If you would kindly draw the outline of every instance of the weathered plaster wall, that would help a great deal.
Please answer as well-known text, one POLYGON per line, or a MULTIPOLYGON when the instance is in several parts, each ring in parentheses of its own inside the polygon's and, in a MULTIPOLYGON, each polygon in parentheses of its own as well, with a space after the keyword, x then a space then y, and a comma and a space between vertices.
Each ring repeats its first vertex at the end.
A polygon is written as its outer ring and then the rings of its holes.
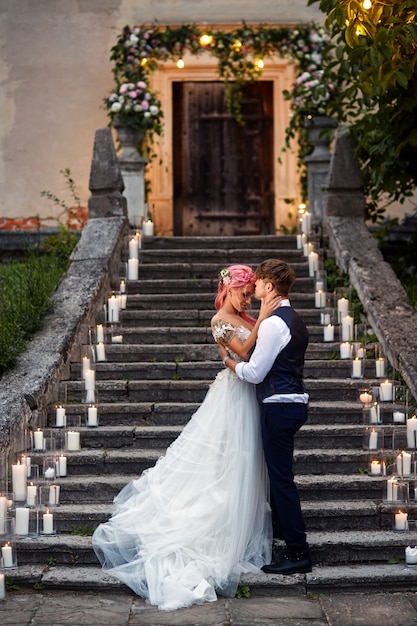
POLYGON ((107 125, 107 115, 101 108, 102 99, 112 87, 111 66, 109 52, 123 26, 127 24, 148 23, 156 19, 162 24, 200 23, 221 24, 237 24, 241 22, 290 24, 312 19, 323 20, 317 8, 306 7, 306 0, 265 0, 261 3, 230 0, 90 0, 0 0, 0 218, 26 217, 38 214, 43 218, 57 215, 58 209, 39 195, 42 190, 49 190, 69 203, 71 199, 59 170, 70 168, 84 205, 87 205, 89 168, 96 129, 107 125))

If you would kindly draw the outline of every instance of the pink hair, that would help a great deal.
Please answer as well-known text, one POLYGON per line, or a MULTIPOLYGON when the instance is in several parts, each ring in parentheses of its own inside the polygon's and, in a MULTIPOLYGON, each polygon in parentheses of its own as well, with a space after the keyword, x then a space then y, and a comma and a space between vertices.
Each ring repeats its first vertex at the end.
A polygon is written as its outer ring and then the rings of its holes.
MULTIPOLYGON (((216 310, 220 310, 227 295, 228 288, 236 288, 243 287, 249 284, 255 284, 257 279, 255 274, 251 268, 245 265, 235 264, 226 268, 229 273, 229 281, 226 285, 221 278, 218 283, 218 292, 214 303, 216 310)), ((237 314, 245 320, 254 323, 255 319, 243 311, 237 314)))

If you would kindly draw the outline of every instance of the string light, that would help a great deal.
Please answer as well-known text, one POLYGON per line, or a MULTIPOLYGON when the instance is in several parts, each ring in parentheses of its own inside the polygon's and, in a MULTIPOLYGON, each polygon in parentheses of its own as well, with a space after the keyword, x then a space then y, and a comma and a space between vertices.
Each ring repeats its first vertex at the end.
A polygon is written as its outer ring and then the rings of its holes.
POLYGON ((178 59, 177 64, 176 62, 177 68, 182 69, 184 68, 185 64, 183 60, 184 59, 178 59))
POLYGON ((367 10, 371 9, 372 5, 372 4, 371 0, 363 0, 363 1, 362 5, 365 10, 367 10))
POLYGON ((210 45, 213 41, 213 37, 212 36, 207 34, 202 34, 199 41, 202 46, 206 46, 210 45))
POLYGON ((256 62, 256 64, 259 69, 263 69, 264 67, 264 63, 263 59, 258 59, 256 62))

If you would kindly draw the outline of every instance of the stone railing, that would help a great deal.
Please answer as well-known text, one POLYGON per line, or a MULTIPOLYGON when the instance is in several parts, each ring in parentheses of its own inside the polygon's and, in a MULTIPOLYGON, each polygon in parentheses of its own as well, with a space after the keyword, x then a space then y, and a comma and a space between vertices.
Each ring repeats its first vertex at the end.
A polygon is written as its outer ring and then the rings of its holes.
POLYGON ((408 303, 407 294, 388 263, 384 261, 376 240, 369 231, 364 220, 365 212, 365 202, 362 190, 362 179, 359 167, 353 156, 353 149, 346 129, 339 129, 337 136, 331 162, 324 211, 324 228, 340 269, 348 273, 352 285, 357 291, 369 321, 392 366, 400 372, 415 399, 417 399, 417 311, 408 303))
POLYGON ((110 130, 106 128, 96 131, 90 178, 89 219, 84 227, 79 241, 71 256, 71 264, 53 298, 53 311, 47 315, 42 330, 38 332, 18 360, 16 367, 2 378, 0 384, 0 459, 4 466, 0 468, 0 475, 9 460, 23 449, 25 430, 45 426, 46 407, 55 400, 59 381, 69 378, 70 363, 89 327, 94 324, 97 313, 104 301, 106 293, 118 284, 121 251, 128 229, 126 214, 126 201, 123 195, 123 182, 120 172, 110 130))

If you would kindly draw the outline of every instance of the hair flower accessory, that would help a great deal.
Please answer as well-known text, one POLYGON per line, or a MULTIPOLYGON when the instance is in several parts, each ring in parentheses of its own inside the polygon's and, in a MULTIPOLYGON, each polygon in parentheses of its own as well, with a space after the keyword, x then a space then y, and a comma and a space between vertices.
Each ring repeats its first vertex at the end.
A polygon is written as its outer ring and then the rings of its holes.
POLYGON ((219 274, 219 280, 222 285, 226 285, 230 284, 231 280, 231 276, 229 270, 225 268, 221 270, 219 274))

